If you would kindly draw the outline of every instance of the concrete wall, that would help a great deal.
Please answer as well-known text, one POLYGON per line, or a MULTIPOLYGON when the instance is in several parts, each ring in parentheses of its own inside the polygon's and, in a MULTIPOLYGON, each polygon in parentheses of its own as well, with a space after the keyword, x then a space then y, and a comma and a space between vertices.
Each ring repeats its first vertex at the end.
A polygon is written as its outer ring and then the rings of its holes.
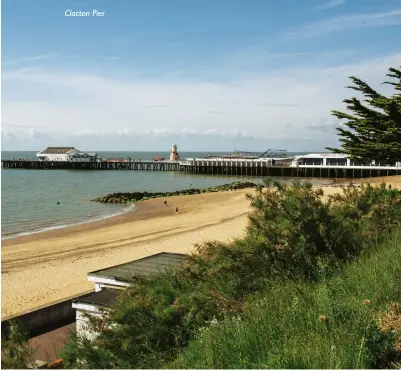
POLYGON ((17 316, 4 318, 1 323, 2 336, 7 336, 10 323, 13 320, 18 321, 28 333, 30 339, 31 338, 66 325, 75 321, 76 319, 76 311, 72 306, 72 300, 94 293, 91 291, 86 293, 71 297, 65 300, 57 302, 49 306, 39 308, 39 309, 17 316))

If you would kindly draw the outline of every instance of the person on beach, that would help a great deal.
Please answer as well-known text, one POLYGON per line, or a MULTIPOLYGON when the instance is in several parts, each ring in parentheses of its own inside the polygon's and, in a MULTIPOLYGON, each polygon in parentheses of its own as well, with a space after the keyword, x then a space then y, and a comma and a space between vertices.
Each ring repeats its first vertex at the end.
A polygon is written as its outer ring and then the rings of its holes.
POLYGON ((178 208, 177 206, 175 211, 176 211, 177 214, 178 212, 178 208))
POLYGON ((165 199, 164 204, 166 208, 167 206, 167 201, 165 199))

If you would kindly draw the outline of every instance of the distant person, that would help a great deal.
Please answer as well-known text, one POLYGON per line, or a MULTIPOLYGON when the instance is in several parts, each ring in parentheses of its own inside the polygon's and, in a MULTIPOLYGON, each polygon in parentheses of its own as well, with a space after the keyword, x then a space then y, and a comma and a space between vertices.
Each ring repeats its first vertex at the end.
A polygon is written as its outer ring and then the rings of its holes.
POLYGON ((164 204, 166 208, 167 206, 167 201, 165 199, 164 204))
POLYGON ((391 183, 389 186, 389 190, 393 189, 392 188, 391 183))
POLYGON ((178 213, 178 207, 176 207, 175 212, 178 213))

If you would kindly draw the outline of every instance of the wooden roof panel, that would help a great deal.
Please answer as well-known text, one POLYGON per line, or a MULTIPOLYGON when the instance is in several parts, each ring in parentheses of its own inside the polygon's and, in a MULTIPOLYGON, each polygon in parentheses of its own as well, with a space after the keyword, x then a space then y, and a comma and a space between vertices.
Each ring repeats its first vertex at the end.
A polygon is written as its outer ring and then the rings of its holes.
POLYGON ((68 153, 73 150, 77 150, 73 147, 47 147, 43 152, 42 150, 41 154, 64 154, 68 153))
POLYGON ((122 292, 121 290, 113 289, 101 289, 103 290, 97 292, 86 295, 73 300, 73 303, 81 303, 88 304, 99 305, 107 307, 111 306, 122 292))
POLYGON ((88 276, 91 276, 105 278, 113 278, 120 281, 127 282, 131 281, 133 276, 137 274, 147 276, 155 275, 170 269, 177 270, 181 267, 186 256, 185 254, 179 254, 162 252, 158 254, 147 257, 137 260, 103 269, 88 273, 88 276))

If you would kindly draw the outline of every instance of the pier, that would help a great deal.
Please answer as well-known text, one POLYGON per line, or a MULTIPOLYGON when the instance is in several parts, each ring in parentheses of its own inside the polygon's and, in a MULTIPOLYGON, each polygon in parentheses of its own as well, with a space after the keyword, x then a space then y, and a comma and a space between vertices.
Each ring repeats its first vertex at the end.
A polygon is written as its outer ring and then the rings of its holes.
POLYGON ((147 161, 137 160, 105 161, 87 162, 53 161, 45 161, 35 160, 19 159, 17 160, 2 160, 2 168, 13 169, 53 170, 125 170, 148 171, 180 171, 180 161, 147 161))
POLYGON ((268 176, 300 178, 330 178, 334 179, 349 178, 364 178, 384 176, 401 175, 401 167, 395 166, 352 166, 330 165, 309 165, 291 166, 288 160, 280 158, 237 159, 228 158, 198 158, 179 161, 170 161, 132 160, 84 162, 54 161, 46 161, 22 159, 14 160, 2 160, 2 168, 9 169, 52 170, 122 170, 145 171, 179 171, 186 174, 197 174, 264 177, 268 176))
POLYGON ((362 178, 386 176, 397 175, 401 175, 401 167, 385 166, 343 166, 335 165, 329 166, 309 165, 291 166, 288 160, 282 158, 246 159, 200 159, 181 161, 180 166, 180 170, 186 173, 246 176, 260 176, 264 177, 271 176, 277 177, 310 178, 330 178, 334 179, 349 178, 362 178))

